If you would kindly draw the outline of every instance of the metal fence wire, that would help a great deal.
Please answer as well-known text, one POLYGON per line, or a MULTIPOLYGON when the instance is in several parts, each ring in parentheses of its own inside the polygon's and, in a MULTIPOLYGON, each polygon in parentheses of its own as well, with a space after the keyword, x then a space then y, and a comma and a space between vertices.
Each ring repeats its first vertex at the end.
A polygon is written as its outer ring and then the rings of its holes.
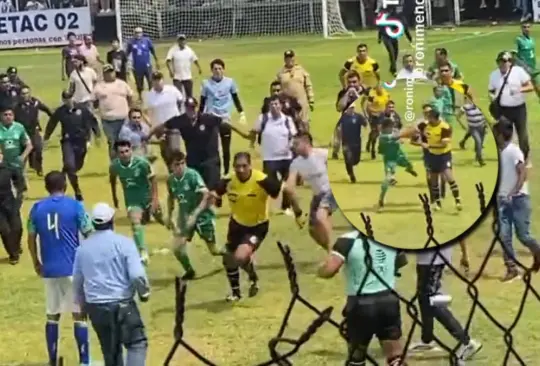
MULTIPOLYGON (((347 340, 346 313, 342 313, 342 321, 331 318, 333 307, 320 310, 301 294, 295 263, 289 246, 277 241, 277 247, 282 255, 290 284, 291 298, 277 333, 268 343, 270 359, 255 366, 293 366, 291 358, 312 338, 321 326, 327 323, 335 327, 343 339, 347 340), (300 337, 294 339, 285 337, 286 328, 293 310, 297 304, 303 305, 317 316, 300 337), (284 345, 288 345, 288 351, 282 352, 277 349, 284 345)), ((471 278, 466 277, 440 253, 441 245, 434 236, 433 218, 427 194, 418 195, 425 212, 427 240, 424 247, 435 251, 430 267, 438 257, 452 273, 467 285, 467 294, 473 301, 464 326, 465 332, 468 333, 474 316, 480 311, 502 332, 506 350, 502 365, 508 365, 511 353, 518 365, 525 366, 526 364, 515 348, 512 333, 522 316, 525 303, 531 293, 540 303, 540 294, 531 284, 532 271, 516 259, 516 265, 524 271, 522 279, 526 287, 521 299, 518 311, 510 326, 505 326, 499 322, 480 299, 481 295, 476 283, 481 277, 497 243, 506 251, 499 236, 498 208, 495 199, 487 205, 483 184, 475 184, 481 215, 491 208, 493 215, 492 228, 493 238, 487 251, 475 276, 471 278)), ((365 251, 365 264, 368 270, 361 283, 360 291, 370 275, 374 276, 386 286, 405 306, 406 311, 412 320, 409 332, 403 337, 405 342, 401 359, 405 360, 416 326, 422 326, 418 308, 415 304, 418 297, 418 290, 409 300, 388 285, 373 268, 373 259, 370 253, 370 242, 375 240, 370 217, 362 213, 361 215, 365 228, 365 235, 361 235, 365 251)), ((174 343, 164 362, 164 366, 168 366, 179 347, 183 347, 204 365, 217 366, 215 362, 209 360, 190 345, 184 338, 183 326, 185 311, 186 284, 177 277, 175 282, 176 294, 176 311, 174 333, 174 343)), ((434 341, 448 353, 448 361, 451 366, 461 366, 465 363, 457 358, 456 352, 459 345, 452 348, 434 336, 434 341)), ((367 362, 372 365, 379 365, 373 356, 367 354, 367 362)))

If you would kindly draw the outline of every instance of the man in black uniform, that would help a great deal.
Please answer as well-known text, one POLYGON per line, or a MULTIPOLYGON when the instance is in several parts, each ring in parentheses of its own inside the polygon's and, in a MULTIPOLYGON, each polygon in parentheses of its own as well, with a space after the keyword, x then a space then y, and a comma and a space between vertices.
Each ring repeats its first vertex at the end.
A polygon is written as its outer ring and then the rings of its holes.
MULTIPOLYGON (((336 109, 338 112, 343 114, 355 101, 359 99, 361 95, 365 94, 366 90, 360 83, 361 77, 356 71, 349 71, 347 74, 347 86, 338 92, 336 103, 336 109)), ((333 139, 332 159, 338 159, 338 157, 341 145, 341 133, 339 123, 339 121, 334 130, 333 139)))
POLYGON ((22 231, 22 224, 20 210, 22 195, 25 189, 25 182, 23 177, 18 169, 12 169, 3 163, 3 153, 0 149, 0 235, 5 249, 9 257, 9 263, 13 265, 17 264, 22 251, 21 247, 22 231), (12 187, 15 187, 16 193, 16 197, 13 191, 12 187))
MULTIPOLYGON (((383 43, 388 53, 390 64, 390 73, 395 76, 397 72, 397 61, 399 54, 399 39, 390 37, 387 33, 387 25, 383 26, 378 26, 378 43, 383 43)), ((412 43, 412 37, 408 28, 406 20, 401 14, 397 14, 396 6, 391 6, 388 11, 389 19, 395 19, 399 20, 404 27, 404 33, 410 43, 412 43)))
POLYGON ((45 113, 50 117, 52 116, 52 112, 50 108, 37 99, 31 96, 31 92, 29 86, 23 86, 20 95, 20 99, 14 108, 15 120, 23 125, 32 143, 33 149, 29 157, 29 164, 31 168, 35 170, 38 176, 42 176, 43 172, 42 138, 40 133, 41 131, 41 127, 39 121, 39 112, 41 111, 45 113))
POLYGON ((85 106, 79 106, 75 105, 72 98, 74 96, 68 91, 63 91, 62 94, 63 105, 58 108, 52 115, 49 120, 45 129, 44 140, 45 147, 51 135, 59 122, 61 125, 61 143, 63 163, 63 171, 67 176, 74 191, 77 200, 82 201, 83 199, 78 180, 77 172, 83 167, 85 158, 87 151, 87 144, 93 131, 96 138, 96 144, 99 145, 99 140, 101 136, 97 119, 85 106))
POLYGON ((358 165, 361 159, 362 141, 361 136, 362 130, 361 132, 362 127, 367 127, 368 124, 366 118, 356 110, 355 103, 350 105, 348 109, 343 112, 338 122, 338 128, 341 133, 341 139, 346 170, 352 184, 357 182, 353 168, 358 165))
POLYGON ((108 51, 106 56, 107 64, 113 65, 114 69, 116 73, 116 77, 124 81, 127 81, 127 67, 128 61, 127 56, 124 50, 120 46, 118 39, 112 41, 111 47, 112 47, 110 51, 108 51))
POLYGON ((8 74, 0 74, 0 108, 2 107, 9 108, 13 108, 17 102, 19 97, 18 89, 11 84, 8 74))
POLYGON ((12 86, 18 89, 22 89, 24 87, 28 87, 28 85, 22 81, 22 80, 18 75, 18 71, 16 67, 12 66, 11 66, 9 67, 8 67, 6 72, 12 86))

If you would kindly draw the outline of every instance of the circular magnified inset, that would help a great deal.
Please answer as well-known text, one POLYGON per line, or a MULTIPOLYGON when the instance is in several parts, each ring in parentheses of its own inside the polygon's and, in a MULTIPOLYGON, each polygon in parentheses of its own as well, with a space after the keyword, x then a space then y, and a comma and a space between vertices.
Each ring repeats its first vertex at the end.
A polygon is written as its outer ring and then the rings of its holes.
POLYGON ((364 213, 370 216, 375 238, 378 242, 400 249, 416 250, 423 249, 428 241, 425 210, 419 196, 424 195, 428 198, 434 230, 434 237, 440 245, 454 241, 478 223, 483 215, 476 185, 482 183, 486 204, 492 199, 496 189, 499 169, 496 141, 487 121, 487 117, 475 103, 466 85, 452 81, 452 85, 440 85, 433 88, 433 96, 426 103, 416 106, 414 112, 419 119, 408 124, 401 115, 397 98, 395 103, 383 93, 389 93, 381 87, 372 89, 361 104, 353 103, 342 115, 339 121, 342 153, 335 154, 328 168, 334 196, 340 209, 351 224, 364 233, 365 227, 360 214, 364 213), (460 108, 449 108, 444 103, 452 103, 460 108), (365 121, 366 127, 360 135, 359 128, 365 121), (386 101, 377 105, 379 98, 386 101))

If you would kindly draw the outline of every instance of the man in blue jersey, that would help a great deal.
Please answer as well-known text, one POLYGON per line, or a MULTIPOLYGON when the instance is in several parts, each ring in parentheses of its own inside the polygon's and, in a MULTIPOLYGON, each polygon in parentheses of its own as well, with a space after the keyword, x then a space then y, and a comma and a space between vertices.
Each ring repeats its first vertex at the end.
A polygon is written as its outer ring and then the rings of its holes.
POLYGON ((152 69, 151 56, 153 57, 157 69, 159 70, 159 62, 152 42, 149 37, 145 36, 141 27, 135 27, 134 38, 128 42, 126 50, 126 58, 131 56, 132 62, 132 67, 137 90, 139 96, 139 100, 142 100, 142 93, 144 89, 144 80, 146 79, 148 87, 149 89, 151 86, 151 79, 152 69))
POLYGON ((347 302, 344 312, 347 326, 348 355, 346 366, 365 365, 367 359, 368 347, 373 336, 377 337, 381 344, 389 366, 405 366, 406 362, 402 358, 403 351, 400 306, 398 297, 394 294, 396 271, 407 263, 406 259, 394 249, 383 246, 365 237, 358 231, 353 231, 338 238, 329 254, 318 270, 319 277, 326 278, 331 278, 338 273, 341 267, 345 266, 347 302), (365 259, 370 257, 371 261, 365 259))
POLYGON ((246 118, 238 94, 238 88, 234 79, 224 76, 225 64, 223 60, 219 59, 214 59, 210 64, 212 76, 202 82, 200 106, 199 110, 202 112, 215 115, 222 118, 226 123, 220 124, 220 135, 223 158, 224 175, 228 176, 230 167, 232 130, 230 124, 231 114, 233 105, 240 115, 240 123, 245 124, 246 118))
POLYGON ((35 203, 30 212, 27 225, 29 251, 33 261, 35 272, 44 279, 46 294, 46 315, 47 319, 45 330, 50 366, 57 366, 59 327, 59 321, 62 313, 69 312, 73 313, 75 339, 77 343, 79 354, 79 361, 82 366, 89 366, 89 344, 86 317, 82 311, 73 294, 72 283, 72 278, 75 254, 79 244, 79 234, 88 235, 93 229, 91 222, 86 213, 82 204, 76 200, 64 195, 67 188, 65 176, 61 171, 52 171, 45 176, 45 186, 50 196, 35 203), (37 241, 39 237, 40 256, 37 252, 37 241))

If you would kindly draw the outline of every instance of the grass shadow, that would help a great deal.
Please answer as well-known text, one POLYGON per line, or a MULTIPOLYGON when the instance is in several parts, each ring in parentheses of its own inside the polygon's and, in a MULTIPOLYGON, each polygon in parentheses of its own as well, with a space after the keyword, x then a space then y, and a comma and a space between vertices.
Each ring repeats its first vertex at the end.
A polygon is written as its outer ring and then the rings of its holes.
POLYGON ((8 264, 9 262, 9 258, 5 257, 7 258, 0 258, 0 265, 4 264, 8 264))
POLYGON ((107 177, 109 173, 105 172, 87 172, 79 175, 80 178, 100 178, 107 177))
POLYGON ((202 310, 210 313, 217 314, 227 311, 231 309, 231 304, 225 300, 221 299, 212 300, 199 303, 191 304, 186 306, 186 310, 202 310))

